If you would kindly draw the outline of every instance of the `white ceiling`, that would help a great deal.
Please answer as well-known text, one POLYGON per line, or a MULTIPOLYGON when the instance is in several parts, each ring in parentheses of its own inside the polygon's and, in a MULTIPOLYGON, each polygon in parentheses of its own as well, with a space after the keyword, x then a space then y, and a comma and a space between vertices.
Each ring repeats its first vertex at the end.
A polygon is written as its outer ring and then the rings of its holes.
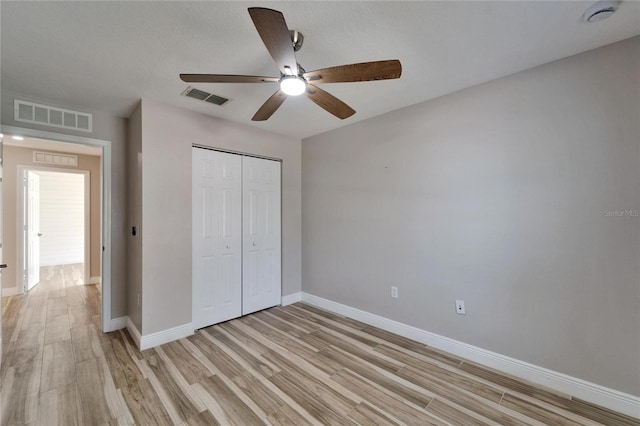
POLYGON ((640 34, 640 2, 626 0, 615 15, 601 23, 584 23, 580 17, 592 1, 430 2, 261 2, 193 2, 189 1, 169 2, 1 2, 1 90, 56 101, 63 107, 75 107, 86 112, 101 111, 127 118, 139 98, 151 99, 298 138, 304 138, 513 73, 640 34), (179 96, 188 85, 178 78, 178 73, 210 73, 278 76, 278 72, 253 25, 246 8, 260 5, 282 11, 290 28, 304 32, 304 47, 297 55, 298 62, 308 71, 335 65, 386 59, 399 59, 404 66, 401 79, 377 82, 326 84, 321 86, 358 111, 349 119, 339 120, 303 97, 289 98, 267 122, 255 123, 249 119, 277 87, 273 84, 192 84, 197 88, 232 99, 222 107, 179 96))

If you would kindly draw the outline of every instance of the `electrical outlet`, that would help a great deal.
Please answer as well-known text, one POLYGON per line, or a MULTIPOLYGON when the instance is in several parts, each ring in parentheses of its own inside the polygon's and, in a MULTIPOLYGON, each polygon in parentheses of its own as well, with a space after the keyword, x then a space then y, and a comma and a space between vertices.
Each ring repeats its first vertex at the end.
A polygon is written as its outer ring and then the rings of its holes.
POLYGON ((466 315, 465 305, 464 300, 456 300, 456 313, 460 315, 466 315))
POLYGON ((391 289, 391 297, 394 298, 398 298, 398 287, 394 286, 392 286, 391 289))

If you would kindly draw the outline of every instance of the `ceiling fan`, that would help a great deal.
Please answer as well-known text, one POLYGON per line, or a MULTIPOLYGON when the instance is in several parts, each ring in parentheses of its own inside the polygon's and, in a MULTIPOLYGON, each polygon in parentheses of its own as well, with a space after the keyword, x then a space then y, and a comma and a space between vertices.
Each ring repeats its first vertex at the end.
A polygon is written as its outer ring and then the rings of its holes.
POLYGON ((303 35, 297 31, 290 31, 281 12, 266 8, 248 8, 249 13, 260 36, 280 71, 280 77, 210 74, 179 74, 183 81, 193 83, 279 83, 280 87, 260 108, 252 118, 253 121, 265 121, 282 105, 287 96, 296 96, 304 93, 312 101, 341 120, 352 116, 356 111, 334 96, 316 86, 319 83, 353 82, 393 79, 401 77, 402 68, 399 60, 387 60, 352 64, 332 67, 307 72, 296 62, 295 53, 302 47, 303 35))

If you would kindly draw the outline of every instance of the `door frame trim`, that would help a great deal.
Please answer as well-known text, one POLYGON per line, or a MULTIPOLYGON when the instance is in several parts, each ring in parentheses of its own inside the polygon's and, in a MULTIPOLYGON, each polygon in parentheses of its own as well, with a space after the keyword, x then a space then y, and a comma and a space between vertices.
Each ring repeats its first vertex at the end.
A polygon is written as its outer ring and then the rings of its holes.
MULTIPOLYGON (((25 178, 27 172, 32 171, 36 172, 40 171, 58 173, 64 173, 82 175, 84 178, 83 186, 84 198, 84 253, 85 283, 89 283, 91 267, 91 258, 90 254, 91 250, 91 201, 90 197, 91 193, 91 179, 89 170, 81 169, 60 168, 31 165, 17 165, 17 172, 18 176, 17 183, 18 188, 17 195, 18 203, 17 226, 17 230, 20 231, 28 224, 25 220, 26 215, 24 210, 26 205, 25 191, 21 190, 23 186, 21 179, 25 178)), ((19 265, 23 265, 27 257, 26 254, 27 242, 22 232, 22 237, 18 237, 16 246, 18 250, 16 260, 19 265)), ((24 294, 27 288, 27 284, 25 281, 24 270, 21 274, 17 274, 17 290, 20 294, 24 294)))
POLYGON ((5 135, 18 135, 47 140, 93 146, 102 148, 102 244, 103 248, 102 255, 102 266, 101 270, 102 280, 102 332, 112 331, 111 326, 111 243, 112 214, 111 210, 112 192, 112 141, 71 135, 33 129, 2 125, 1 132, 5 135))

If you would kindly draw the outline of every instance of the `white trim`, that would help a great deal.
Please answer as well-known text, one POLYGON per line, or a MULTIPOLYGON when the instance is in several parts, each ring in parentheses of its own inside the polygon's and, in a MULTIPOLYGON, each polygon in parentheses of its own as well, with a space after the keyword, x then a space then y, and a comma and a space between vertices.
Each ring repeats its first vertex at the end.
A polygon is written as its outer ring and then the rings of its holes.
POLYGON ((120 317, 111 319, 110 329, 113 331, 122 329, 127 328, 128 322, 128 318, 129 317, 125 316, 124 317, 120 317))
POLYGON ((6 297, 23 294, 22 292, 18 291, 18 287, 12 287, 8 288, 2 288, 2 297, 6 297))
POLYGON ((129 317, 126 317, 126 328, 128 331, 130 335, 136 344, 139 349, 140 347, 141 337, 140 333, 129 317))
POLYGON ((90 277, 86 284, 100 284, 101 282, 101 278, 100 276, 96 276, 94 277, 90 277))
POLYGON ((183 338, 194 334, 193 323, 188 323, 168 329, 146 335, 141 336, 138 349, 143 350, 151 348, 183 338))
POLYGON ((302 300, 302 292, 296 292, 298 293, 293 293, 288 295, 282 296, 281 301, 281 305, 284 306, 299 302, 302 300))
POLYGON ((112 154, 111 141, 56 133, 52 132, 19 127, 2 125, 1 132, 6 135, 13 134, 40 139, 94 146, 102 148, 102 194, 103 198, 102 203, 102 247, 104 247, 102 254, 102 332, 109 332, 111 321, 111 221, 112 214, 111 209, 111 187, 112 171, 111 167, 112 159, 112 154))
POLYGON ((633 417, 640 418, 640 397, 628 394, 561 373, 461 342, 345 305, 336 302, 303 292, 302 301, 309 304, 365 323, 408 338, 495 369, 575 397, 633 417))

